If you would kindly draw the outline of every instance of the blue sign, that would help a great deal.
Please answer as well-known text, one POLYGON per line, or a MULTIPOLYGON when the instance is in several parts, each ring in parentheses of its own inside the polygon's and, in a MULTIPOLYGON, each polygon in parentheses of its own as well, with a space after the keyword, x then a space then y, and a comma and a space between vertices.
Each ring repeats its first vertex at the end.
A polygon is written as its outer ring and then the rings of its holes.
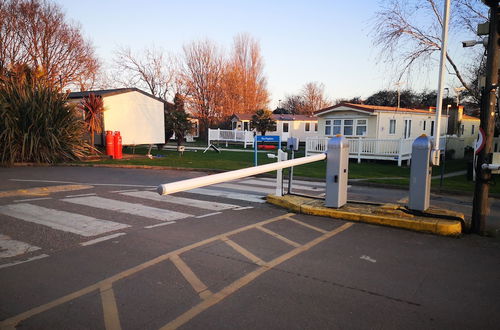
POLYGON ((280 136, 257 136, 255 137, 257 142, 280 142, 280 136))

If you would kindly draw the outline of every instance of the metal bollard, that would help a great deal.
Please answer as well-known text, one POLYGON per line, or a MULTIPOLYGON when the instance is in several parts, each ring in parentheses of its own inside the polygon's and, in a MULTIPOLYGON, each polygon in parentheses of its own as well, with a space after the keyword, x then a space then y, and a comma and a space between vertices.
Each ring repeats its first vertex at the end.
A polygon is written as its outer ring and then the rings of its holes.
POLYGON ((431 151, 433 148, 433 143, 431 139, 424 134, 415 140, 412 146, 412 156, 411 163, 410 184, 408 209, 419 211, 424 211, 429 208, 430 200, 431 177, 432 173, 431 158, 431 151))
POLYGON ((346 138, 340 136, 336 136, 328 141, 327 152, 326 184, 325 206, 328 207, 340 208, 347 203, 348 164, 349 160, 349 144, 346 138))

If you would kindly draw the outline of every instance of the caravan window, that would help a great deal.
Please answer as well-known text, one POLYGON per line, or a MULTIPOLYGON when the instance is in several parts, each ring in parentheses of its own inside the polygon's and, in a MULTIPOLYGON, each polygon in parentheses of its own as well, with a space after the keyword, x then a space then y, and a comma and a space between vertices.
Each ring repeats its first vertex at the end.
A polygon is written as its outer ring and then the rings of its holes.
POLYGON ((358 119, 356 123, 356 135, 358 136, 362 136, 366 135, 367 127, 367 122, 364 118, 363 120, 358 119))
POLYGON ((333 129, 333 135, 342 134, 342 120, 334 120, 333 123, 334 124, 333 129))
POLYGON ((395 134, 396 128, 396 121, 395 119, 391 119, 390 121, 389 134, 395 134))
POLYGON ((353 120, 344 120, 344 135, 347 136, 353 135, 353 120))
POLYGON ((329 136, 330 134, 331 136, 331 128, 332 130, 331 123, 332 123, 331 120, 326 120, 325 123, 325 135, 329 136))

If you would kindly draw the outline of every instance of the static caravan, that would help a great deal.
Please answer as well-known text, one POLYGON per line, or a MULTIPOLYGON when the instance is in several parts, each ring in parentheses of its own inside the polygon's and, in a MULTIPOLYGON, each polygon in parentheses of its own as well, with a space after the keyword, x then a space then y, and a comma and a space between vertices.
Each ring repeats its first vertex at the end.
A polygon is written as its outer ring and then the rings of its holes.
MULTIPOLYGON (((104 105, 103 122, 103 132, 108 131, 120 131, 123 145, 160 144, 165 143, 164 116, 164 101, 150 94, 136 88, 125 88, 121 89, 100 90, 68 93, 68 100, 73 103, 78 103, 85 97, 92 93, 102 97, 104 105)), ((96 144, 103 144, 102 137, 99 142, 96 138, 96 144)), ((99 137, 100 133, 95 136, 99 137)))

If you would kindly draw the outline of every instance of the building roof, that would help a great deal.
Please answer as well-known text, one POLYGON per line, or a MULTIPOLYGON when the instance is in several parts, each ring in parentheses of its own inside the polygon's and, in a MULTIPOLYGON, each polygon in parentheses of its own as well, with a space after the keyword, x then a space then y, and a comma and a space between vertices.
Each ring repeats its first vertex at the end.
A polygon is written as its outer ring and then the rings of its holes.
POLYGON ((125 93, 134 92, 138 92, 145 95, 155 99, 164 103, 167 102, 151 94, 137 88, 120 88, 116 89, 98 90, 86 91, 76 92, 72 92, 68 94, 68 99, 80 99, 89 96, 91 93, 99 96, 106 97, 125 93))
MULTIPOLYGON (((312 116, 304 115, 282 114, 272 114, 272 119, 276 121, 317 121, 318 119, 312 116)), ((240 120, 251 120, 253 115, 255 114, 251 113, 235 113, 234 115, 233 113, 233 118, 235 117, 240 120)))
POLYGON ((480 119, 479 118, 467 115, 464 114, 462 117, 463 121, 464 119, 467 120, 475 120, 480 121, 480 119))
POLYGON ((383 106, 371 105, 357 104, 342 102, 342 103, 316 111, 315 114, 316 116, 327 113, 333 110, 337 109, 341 107, 347 107, 363 111, 372 113, 377 112, 400 112, 426 114, 435 114, 435 111, 428 110, 422 109, 417 109, 403 108, 383 106))

